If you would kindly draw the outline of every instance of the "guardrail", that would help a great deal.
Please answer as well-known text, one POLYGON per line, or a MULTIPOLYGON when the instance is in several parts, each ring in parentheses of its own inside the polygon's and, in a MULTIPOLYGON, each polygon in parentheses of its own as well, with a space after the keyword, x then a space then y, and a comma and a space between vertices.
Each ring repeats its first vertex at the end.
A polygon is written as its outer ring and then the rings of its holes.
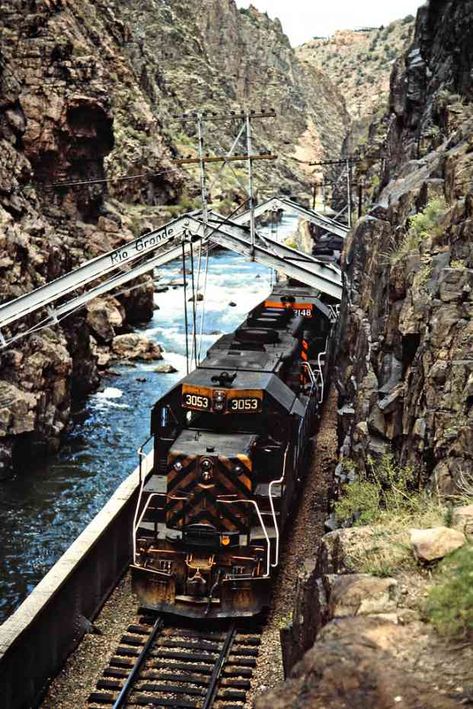
MULTIPOLYGON (((132 553, 132 526, 140 483, 140 473, 137 467, 119 487, 107 503, 52 568, 18 609, 0 628, 0 702, 2 709, 25 709, 37 706, 48 683, 58 672, 67 657, 79 643, 86 631, 86 619, 90 620, 94 618, 130 562, 132 553)), ((142 464, 143 474, 148 475, 152 467, 152 453, 148 453, 142 464)))

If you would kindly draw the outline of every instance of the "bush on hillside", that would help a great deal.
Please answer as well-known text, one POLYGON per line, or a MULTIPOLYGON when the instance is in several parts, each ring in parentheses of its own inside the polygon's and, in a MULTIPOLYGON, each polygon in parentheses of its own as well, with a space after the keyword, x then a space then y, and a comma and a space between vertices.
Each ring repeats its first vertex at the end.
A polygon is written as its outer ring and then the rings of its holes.
POLYGON ((459 549, 444 559, 439 566, 436 575, 439 581, 430 591, 426 608, 428 618, 440 634, 453 637, 473 638, 473 545, 469 544, 459 549))

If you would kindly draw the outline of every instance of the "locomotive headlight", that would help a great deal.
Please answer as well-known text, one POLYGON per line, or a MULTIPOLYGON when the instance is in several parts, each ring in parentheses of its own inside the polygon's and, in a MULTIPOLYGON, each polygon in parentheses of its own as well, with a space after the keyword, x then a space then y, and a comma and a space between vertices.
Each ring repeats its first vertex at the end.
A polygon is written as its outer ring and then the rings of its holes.
POLYGON ((234 467, 234 471, 236 475, 241 475, 243 471, 243 467, 241 465, 237 465, 234 467))
POLYGON ((213 400, 214 404, 214 410, 219 412, 224 410, 226 401, 226 393, 223 391, 218 390, 214 394, 213 400))
POLYGON ((204 482, 209 482, 212 478, 212 474, 213 464, 211 460, 207 459, 203 459, 200 464, 201 476, 204 482))
POLYGON ((182 468, 183 467, 181 462, 179 461, 178 461, 174 464, 174 468, 176 471, 180 471, 182 468))

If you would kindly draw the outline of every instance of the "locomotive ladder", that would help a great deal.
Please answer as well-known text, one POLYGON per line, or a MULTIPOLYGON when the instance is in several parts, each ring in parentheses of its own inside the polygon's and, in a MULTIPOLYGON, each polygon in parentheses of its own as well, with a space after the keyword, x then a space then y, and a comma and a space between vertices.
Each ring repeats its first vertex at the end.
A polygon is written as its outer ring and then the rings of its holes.
POLYGON ((250 228, 240 223, 230 220, 210 211, 206 223, 200 213, 190 213, 177 218, 163 226, 87 262, 66 274, 22 296, 0 305, 0 348, 8 346, 14 341, 39 328, 53 325, 94 298, 112 290, 180 256, 183 248, 189 248, 190 241, 200 241, 205 245, 215 244, 253 259, 261 263, 340 301, 342 293, 342 282, 341 271, 337 266, 279 243, 274 239, 256 234, 255 242, 251 243, 250 228), (1 331, 16 322, 23 320, 41 310, 46 311, 41 320, 25 332, 7 335, 1 331))

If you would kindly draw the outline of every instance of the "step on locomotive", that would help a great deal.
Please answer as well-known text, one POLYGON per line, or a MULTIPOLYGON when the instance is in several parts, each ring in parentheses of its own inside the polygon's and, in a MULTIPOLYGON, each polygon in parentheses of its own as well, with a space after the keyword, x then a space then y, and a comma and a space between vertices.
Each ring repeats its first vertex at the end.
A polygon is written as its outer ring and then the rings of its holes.
POLYGON ((323 397, 324 352, 334 318, 333 306, 321 301, 314 290, 301 286, 278 286, 233 333, 224 335, 208 350, 206 358, 156 403, 152 410, 151 431, 154 441, 153 472, 142 485, 135 515, 132 586, 144 608, 192 617, 239 617, 256 615, 269 605, 272 574, 278 565, 282 534, 297 495, 318 408, 323 397))

